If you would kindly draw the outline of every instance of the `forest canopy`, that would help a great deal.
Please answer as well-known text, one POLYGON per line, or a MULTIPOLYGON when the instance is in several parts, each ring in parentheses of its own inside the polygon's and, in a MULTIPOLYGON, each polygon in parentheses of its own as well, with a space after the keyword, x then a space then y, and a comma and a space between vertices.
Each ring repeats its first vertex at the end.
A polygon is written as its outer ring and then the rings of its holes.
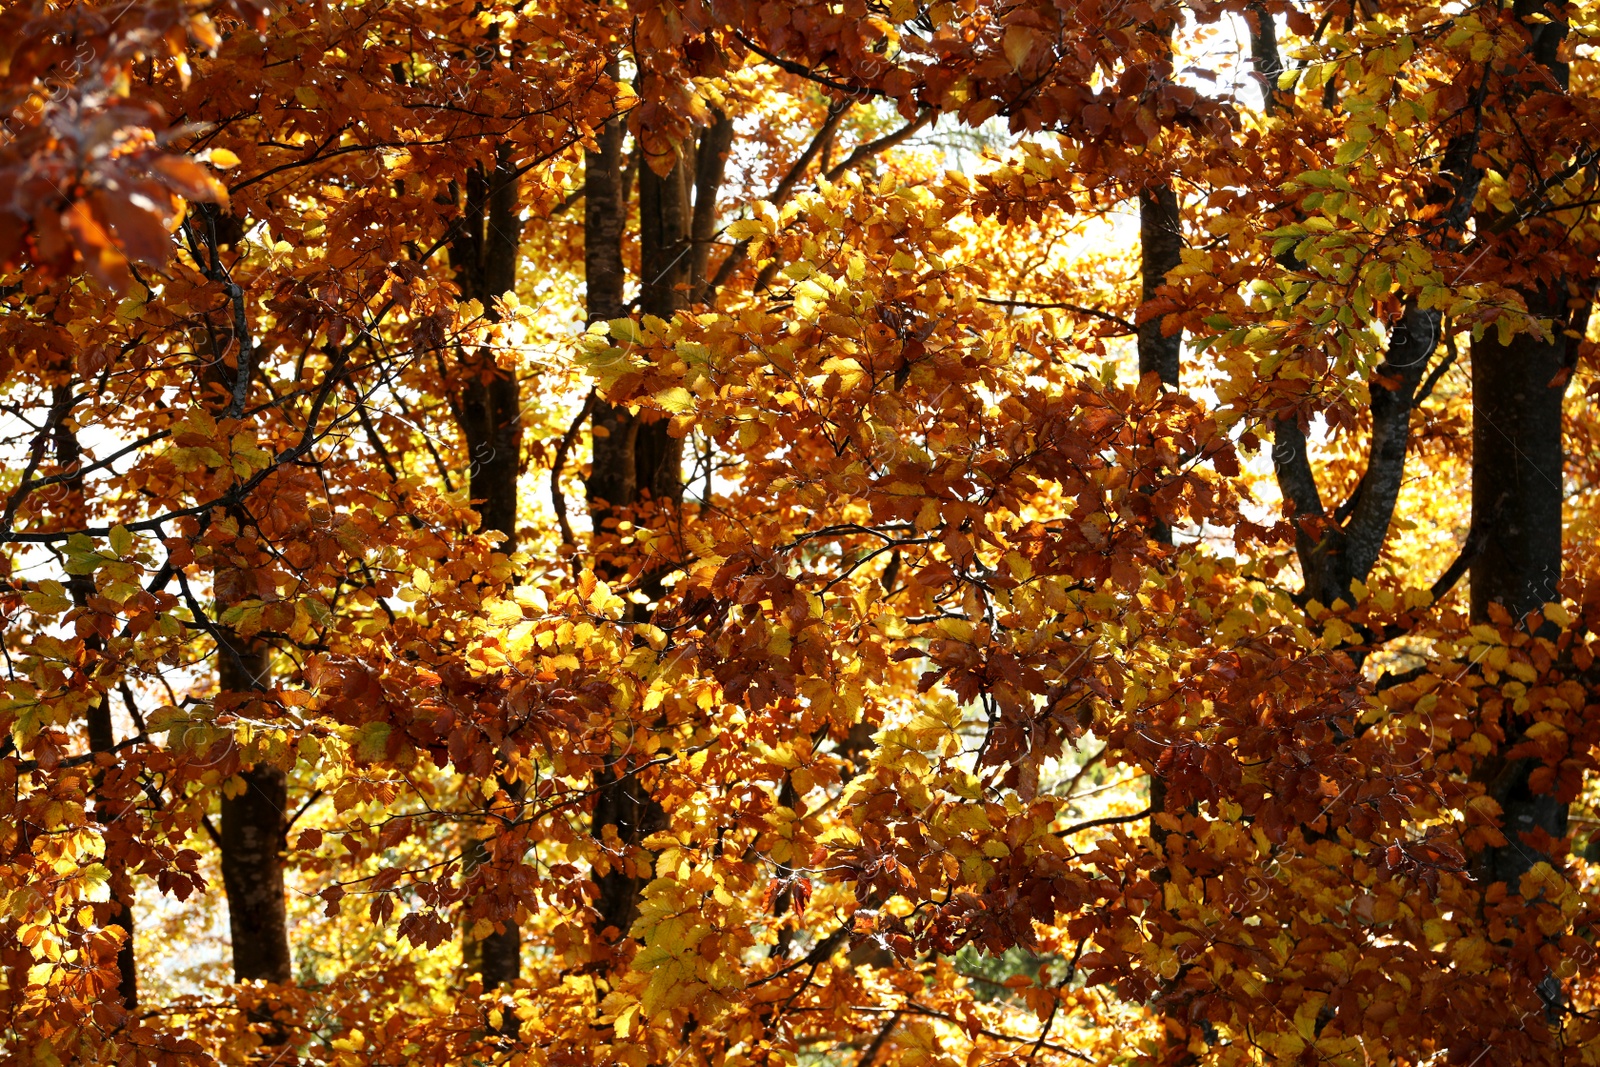
POLYGON ((22 1064, 479 1064, 567 1067, 1064 1067, 1069 1064, 1600 1064, 1600 369, 1591 318, 1600 249, 1600 5, 1549 0, 0 0, 0 1062, 22 1064))

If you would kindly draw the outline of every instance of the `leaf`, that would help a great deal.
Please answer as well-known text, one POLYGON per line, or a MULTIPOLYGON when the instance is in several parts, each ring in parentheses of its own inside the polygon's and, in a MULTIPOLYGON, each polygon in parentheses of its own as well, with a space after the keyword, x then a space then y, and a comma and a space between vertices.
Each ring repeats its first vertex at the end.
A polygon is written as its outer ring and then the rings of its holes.
POLYGON ((375 721, 364 724, 356 734, 355 745, 358 754, 366 761, 373 762, 383 759, 386 754, 392 729, 389 723, 375 721))
POLYGON ((126 559, 134 553, 134 536, 121 524, 113 527, 109 535, 109 543, 112 550, 119 559, 126 559))
POLYGON ((1014 72, 1021 70, 1032 50, 1038 35, 1036 30, 1019 25, 1012 25, 1005 30, 1002 41, 1003 50, 1014 72))
POLYGON ((126 291, 132 282, 126 258, 115 245, 102 220, 96 217, 88 202, 80 201, 71 205, 60 217, 63 231, 69 236, 77 252, 92 275, 108 288, 117 293, 126 291))
POLYGON ((192 201, 213 202, 226 208, 228 200, 226 188, 200 165, 188 159, 174 156, 162 156, 153 162, 152 169, 174 191, 192 201))
POLYGON ((695 409, 695 398, 689 391, 681 386, 673 386, 652 395, 654 402, 664 409, 675 414, 684 414, 695 409))

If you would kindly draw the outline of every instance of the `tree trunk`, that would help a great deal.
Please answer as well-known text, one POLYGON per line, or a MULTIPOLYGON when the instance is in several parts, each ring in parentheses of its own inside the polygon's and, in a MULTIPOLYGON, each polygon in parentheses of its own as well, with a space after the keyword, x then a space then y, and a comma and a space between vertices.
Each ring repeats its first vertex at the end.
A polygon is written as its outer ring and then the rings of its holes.
MULTIPOLYGON (((1181 263, 1182 238, 1179 202, 1169 180, 1140 192, 1142 301, 1149 304, 1169 272, 1181 263)), ((1139 324, 1137 338, 1140 376, 1155 372, 1165 386, 1176 389, 1180 381, 1181 332, 1165 337, 1161 331, 1160 315, 1139 324)), ((1168 831, 1156 824, 1155 815, 1165 811, 1167 790, 1165 779, 1154 773, 1150 781, 1151 837, 1158 844, 1165 844, 1168 831)), ((1172 544, 1171 530, 1163 520, 1155 519, 1149 533, 1153 540, 1165 544, 1172 544)))
MULTIPOLYGON (((501 532, 505 537, 501 547, 509 554, 517 547, 517 486, 521 463, 520 395, 515 370, 499 367, 491 350, 481 349, 464 355, 466 381, 460 399, 461 424, 469 458, 470 499, 479 502, 480 530, 501 532)), ((493 302, 515 288, 521 226, 517 176, 508 151, 499 151, 495 169, 487 174, 476 167, 468 177, 465 213, 450 247, 452 265, 463 299, 477 299, 491 321, 500 318, 493 302)))
MULTIPOLYGON (((668 320, 687 305, 692 263, 690 236, 691 216, 689 167, 680 159, 666 175, 657 175, 649 166, 640 167, 640 309, 642 314, 668 320)), ((634 442, 634 478, 640 500, 648 490, 650 500, 681 502, 683 438, 668 435, 669 421, 659 415, 642 413, 634 442)))
POLYGON ((717 195, 724 178, 726 161, 731 148, 734 130, 732 119, 718 110, 712 125, 701 135, 696 153, 691 241, 690 286, 692 301, 697 304, 707 303, 714 295, 708 274, 711 249, 717 234, 717 195))
MULTIPOLYGON (((585 155, 585 220, 586 318, 590 324, 621 318, 625 313, 623 294, 626 277, 622 249, 627 210, 622 147, 625 133, 621 118, 613 118, 606 123, 597 139, 599 150, 585 155)), ((586 489, 597 541, 616 508, 627 506, 637 495, 632 442, 638 424, 626 409, 595 400, 592 417, 593 459, 586 489)), ((613 81, 619 76, 615 60, 606 71, 613 81)))
MULTIPOLYGON (((1528 615, 1535 633, 1552 629, 1538 614, 1545 603, 1557 601, 1562 559, 1562 469, 1561 410, 1574 342, 1562 334, 1569 320, 1565 283, 1556 290, 1527 295, 1531 312, 1554 319, 1554 341, 1522 333, 1502 345, 1492 332, 1472 344, 1473 442, 1472 492, 1473 528, 1481 532, 1481 548, 1470 569, 1471 614, 1474 621, 1489 621, 1490 604, 1500 605, 1520 624, 1528 615)), ((1550 855, 1521 841, 1518 834, 1541 829, 1557 840, 1566 835, 1568 810, 1553 795, 1533 793, 1529 782, 1539 760, 1507 760, 1497 754, 1485 759, 1476 775, 1501 806, 1506 846, 1488 848, 1476 860, 1476 873, 1485 882, 1506 882, 1513 892, 1520 876, 1538 862, 1550 862, 1550 855)), ((1519 718, 1505 724, 1507 748, 1517 743, 1532 721, 1519 718)))
MULTIPOLYGON (((235 981, 261 980, 286 984, 291 978, 291 956, 287 931, 283 856, 286 845, 287 778, 283 769, 271 764, 259 764, 239 772, 246 788, 238 796, 224 796, 221 802, 220 850, 223 881, 228 903, 235 981)), ((257 643, 231 639, 218 650, 219 695, 239 698, 262 687, 268 668, 266 649, 257 643)))
MULTIPOLYGON (((1165 284, 1168 273, 1181 264, 1182 233, 1179 202, 1171 180, 1165 179, 1140 191, 1142 302, 1147 305, 1154 300, 1158 289, 1165 284)), ((1160 315, 1155 315, 1139 323, 1137 337, 1140 375, 1156 372, 1166 386, 1177 388, 1180 378, 1181 333, 1163 336, 1160 315)))
POLYGON ((1472 344, 1473 446, 1472 489, 1474 524, 1483 519, 1482 549, 1471 569, 1471 612, 1474 619, 1487 620, 1490 603, 1501 604, 1517 621, 1556 599, 1561 566, 1563 457, 1560 424, 1570 340, 1561 334, 1567 318, 1565 284, 1557 295, 1529 294, 1530 312, 1555 319, 1554 343, 1523 333, 1502 345, 1491 331, 1472 344))
MULTIPOLYGON (((118 951, 118 992, 125 1007, 131 1010, 138 1006, 137 969, 134 940, 133 895, 128 868, 119 864, 111 864, 110 892, 111 922, 123 932, 123 940, 118 951)), ((108 696, 101 695, 91 703, 86 714, 90 750, 95 753, 112 753, 116 747, 108 696)), ((96 821, 107 827, 114 826, 127 810, 127 805, 105 795, 105 769, 101 768, 94 773, 95 813, 96 821)), ((86 594, 93 580, 76 576, 70 586, 74 600, 79 603, 80 590, 86 594)))
MULTIPOLYGON (((228 902, 235 981, 289 982, 292 972, 284 888, 287 781, 283 768, 260 763, 238 771, 246 789, 239 795, 221 797, 218 842, 224 887, 228 902)), ((268 648, 260 641, 241 638, 219 622, 211 628, 216 641, 219 710, 237 707, 265 688, 269 672, 268 648)), ((217 414, 248 391, 248 364, 232 369, 226 363, 240 353, 248 340, 236 336, 230 320, 208 321, 199 346, 210 358, 201 378, 207 405, 217 414)), ((233 550, 231 559, 219 552, 213 582, 218 621, 230 606, 256 595, 246 561, 233 550)), ((285 1038, 280 1032, 265 1039, 270 1044, 280 1044, 285 1038)), ((242 533, 249 516, 237 513, 242 533)), ((271 1012, 257 1011, 257 1019, 268 1020, 271 1012)))
MULTIPOLYGON (((669 421, 652 413, 630 414, 626 409, 596 401, 593 417, 594 457, 586 486, 597 543, 605 539, 604 531, 635 506, 647 500, 681 502, 683 441, 668 434, 669 421)), ((688 167, 680 160, 665 177, 645 166, 640 166, 640 311, 667 321, 687 305, 692 274, 690 180, 688 167)), ((588 272, 588 320, 591 324, 623 315, 621 246, 626 210, 622 174, 622 125, 614 119, 601 133, 599 150, 586 158, 586 265, 588 272)), ((601 549, 596 572, 611 578, 623 572, 601 549)), ((715 188, 701 195, 714 201, 715 188)))
MULTIPOLYGON (((469 456, 469 498, 477 503, 481 531, 502 533, 501 550, 510 555, 518 545, 516 521, 521 454, 520 389, 514 369, 500 368, 492 351, 483 349, 464 355, 466 380, 459 403, 461 427, 469 456)), ((509 150, 501 147, 494 170, 487 174, 475 167, 468 177, 465 210, 450 248, 452 264, 463 298, 478 300, 488 318, 499 319, 493 302, 515 288, 521 225, 517 176, 509 150)), ((463 959, 469 973, 479 973, 487 990, 514 982, 520 975, 520 932, 514 917, 498 919, 495 931, 480 939, 463 930, 463 959)), ((481 840, 472 840, 465 850, 464 869, 470 875, 488 861, 488 850, 481 840)), ((509 795, 520 796, 521 783, 500 782, 509 795)))
MULTIPOLYGON (((1482 545, 1470 568, 1470 615, 1476 622, 1489 622, 1491 605, 1499 605, 1518 623, 1538 633, 1554 632, 1539 612, 1544 604, 1557 601, 1562 564, 1563 516, 1562 403, 1589 313, 1587 297, 1575 313, 1569 306, 1570 279, 1561 277, 1523 292, 1530 314, 1552 321, 1552 342, 1523 332, 1502 343, 1493 329, 1471 345, 1473 414, 1472 523, 1482 545)), ((1483 759, 1472 775, 1501 806, 1499 827, 1507 843, 1489 847, 1469 859, 1472 874, 1485 889, 1502 882, 1510 895, 1518 892, 1520 877, 1538 863, 1554 861, 1537 834, 1558 840, 1567 834, 1569 806, 1552 793, 1535 790, 1533 778, 1541 760, 1508 758, 1504 753, 1521 741, 1534 720, 1507 711, 1502 748, 1483 759)), ((1566 31, 1564 22, 1530 20, 1529 15, 1544 14, 1544 4, 1518 0, 1512 9, 1532 34, 1531 55, 1565 92, 1570 72, 1557 51, 1566 31)), ((1547 973, 1537 987, 1552 1026, 1564 1012, 1560 982, 1547 973)))
MULTIPOLYGON (((284 770, 272 764, 258 764, 239 771, 245 787, 238 796, 222 796, 219 840, 223 881, 228 903, 235 980, 286 983, 291 978, 291 956, 287 932, 283 855, 286 844, 287 779, 284 770)), ((264 687, 269 668, 267 649, 260 642, 241 639, 219 626, 218 659, 218 703, 239 706, 264 687)), ((216 577, 218 614, 245 596, 243 576, 238 569, 219 570, 216 577)))
MULTIPOLYGON (((54 451, 62 473, 70 476, 66 484, 70 526, 86 525, 79 439, 68 421, 75 391, 68 385, 53 388, 51 422, 54 428, 54 451)), ((118 952, 118 993, 126 1009, 137 1007, 137 976, 132 905, 133 895, 129 871, 119 864, 110 864, 110 922, 124 932, 118 952)), ((86 727, 91 752, 112 753, 116 745, 108 697, 102 693, 86 708, 86 727)), ((93 777, 96 821, 104 827, 115 826, 126 805, 105 795, 105 768, 97 768, 93 777)), ((93 578, 87 575, 71 575, 66 583, 74 603, 81 610, 96 592, 93 578)), ((85 637, 85 648, 96 654, 89 662, 89 670, 97 670, 103 642, 97 632, 85 637)))
MULTIPOLYGON (((692 287, 704 288, 707 258, 716 220, 715 203, 732 134, 732 122, 721 116, 703 136, 694 162, 679 160, 665 176, 644 165, 639 166, 640 242, 640 313, 668 321, 690 302, 692 287)), ((627 571, 626 565, 604 547, 617 520, 646 502, 682 502, 682 440, 668 434, 669 421, 651 414, 635 415, 598 399, 593 406, 593 459, 586 487, 594 532, 597 573, 613 580, 627 571)), ((622 243, 627 211, 622 149, 624 134, 621 122, 613 119, 599 134, 597 150, 587 155, 585 176, 587 317, 590 324, 624 315, 622 243)), ((596 797, 590 832, 599 841, 614 839, 628 852, 666 823, 664 811, 630 767, 626 756, 614 750, 595 777, 596 797)), ((639 893, 650 878, 649 859, 615 856, 606 872, 597 875, 595 932, 607 941, 625 936, 637 912, 639 893)), ((640 585, 655 600, 661 587, 647 574, 640 585)))

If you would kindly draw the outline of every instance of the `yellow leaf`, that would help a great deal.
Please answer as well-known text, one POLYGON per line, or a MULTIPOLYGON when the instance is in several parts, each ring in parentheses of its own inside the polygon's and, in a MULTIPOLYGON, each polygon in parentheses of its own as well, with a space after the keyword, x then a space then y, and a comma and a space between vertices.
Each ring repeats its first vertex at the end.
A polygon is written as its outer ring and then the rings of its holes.
POLYGON ((1005 54, 1013 70, 1020 70, 1031 52, 1036 34, 1032 29, 1014 24, 1006 30, 1002 43, 1005 54))
POLYGON ((681 386, 673 386, 653 394, 653 399, 664 409, 675 414, 684 414, 693 410, 695 403, 693 395, 685 388, 681 386))

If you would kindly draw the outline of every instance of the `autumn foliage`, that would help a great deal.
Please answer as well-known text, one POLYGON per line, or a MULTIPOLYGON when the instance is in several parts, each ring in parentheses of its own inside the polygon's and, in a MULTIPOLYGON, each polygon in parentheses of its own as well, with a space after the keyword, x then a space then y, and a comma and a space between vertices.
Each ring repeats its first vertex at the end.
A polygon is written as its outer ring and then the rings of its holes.
POLYGON ((1590 319, 1600 251, 1600 6, 1549 2, 716 0, 0 0, 0 1060, 20 1064, 1022 1065, 1027 1064, 1597 1064, 1600 1051, 1600 386, 1590 319))

